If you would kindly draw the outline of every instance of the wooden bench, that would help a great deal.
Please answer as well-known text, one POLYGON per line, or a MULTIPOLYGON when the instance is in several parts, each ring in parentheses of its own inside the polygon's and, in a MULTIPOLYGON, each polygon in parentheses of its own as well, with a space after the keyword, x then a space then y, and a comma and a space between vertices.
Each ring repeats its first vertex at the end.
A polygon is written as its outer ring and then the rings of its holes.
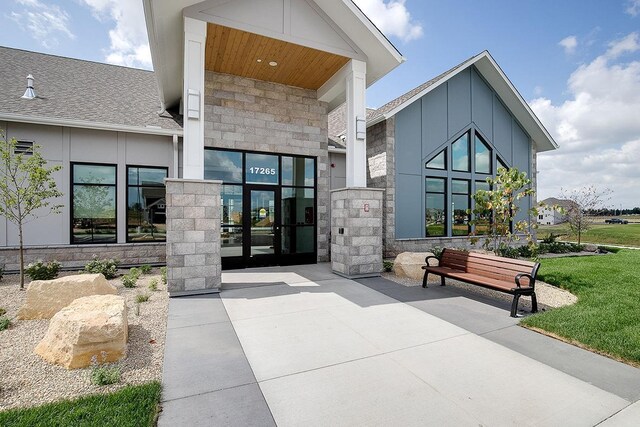
POLYGON ((511 310, 511 317, 516 317, 518 302, 521 296, 531 296, 532 312, 537 312, 537 301, 535 291, 535 281, 540 264, 528 261, 449 249, 444 249, 440 257, 428 256, 425 259, 426 266, 421 267, 425 270, 422 287, 426 288, 429 273, 441 276, 441 286, 444 286, 446 277, 507 293, 514 295, 511 310), (432 259, 439 260, 439 266, 433 266, 428 262, 432 259))

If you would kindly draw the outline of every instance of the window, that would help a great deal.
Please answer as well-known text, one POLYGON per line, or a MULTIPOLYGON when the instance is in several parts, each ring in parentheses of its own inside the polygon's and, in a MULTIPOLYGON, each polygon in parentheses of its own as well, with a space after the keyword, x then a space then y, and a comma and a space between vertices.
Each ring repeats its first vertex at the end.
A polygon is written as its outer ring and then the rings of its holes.
POLYGON ((470 230, 469 223, 469 215, 467 212, 470 206, 470 182, 466 180, 453 179, 451 183, 452 191, 452 236, 468 235, 470 230))
POLYGON ((475 135, 475 173, 491 174, 492 170, 491 165, 491 150, 488 146, 476 132, 475 135))
POLYGON ((279 182, 279 173, 278 156, 274 155, 247 153, 246 156, 245 175, 247 184, 268 184, 277 185, 279 182))
POLYGON ((543 220, 544 218, 544 214, 543 216, 542 214, 538 216, 539 221, 540 220, 543 220))
POLYGON ((451 144, 452 156, 452 169, 455 171, 470 172, 470 158, 469 151, 470 153, 469 140, 469 132, 467 132, 451 144))
POLYGON ((243 193, 242 185, 222 185, 221 198, 222 213, 221 236, 221 257, 238 257, 243 255, 243 193))
POLYGON ((288 157, 282 157, 282 185, 293 186, 302 186, 313 187, 315 183, 315 162, 313 158, 292 157, 288 157))
POLYGON ((116 223, 116 165, 89 164, 72 164, 72 227, 71 243, 113 243, 117 242, 116 223))
POLYGON ((439 153, 425 164, 425 167, 429 169, 446 170, 446 149, 439 153))
POLYGON ((509 168, 503 160, 499 157, 497 157, 498 166, 499 168, 503 168, 507 169, 509 168))
POLYGON ((127 242, 166 241, 166 194, 164 180, 167 176, 168 172, 167 168, 135 167, 129 166, 127 170, 127 242))
MULTIPOLYGON (((490 230, 491 218, 491 214, 487 212, 483 214, 477 214, 476 219, 475 230, 476 234, 483 235, 488 234, 490 230)), ((489 191, 491 190, 491 186, 485 181, 475 181, 475 194, 478 190, 489 191)))
POLYGON ((446 178, 435 178, 427 177, 425 180, 426 200, 425 219, 425 232, 427 237, 446 236, 446 178))
POLYGON ((315 249, 315 187, 315 159, 299 157, 284 157, 282 159, 281 219, 281 254, 313 253, 315 249))
POLYGON ((242 169, 242 152, 205 149, 204 156, 204 178, 208 180, 220 180, 226 183, 242 183, 243 178, 242 169))

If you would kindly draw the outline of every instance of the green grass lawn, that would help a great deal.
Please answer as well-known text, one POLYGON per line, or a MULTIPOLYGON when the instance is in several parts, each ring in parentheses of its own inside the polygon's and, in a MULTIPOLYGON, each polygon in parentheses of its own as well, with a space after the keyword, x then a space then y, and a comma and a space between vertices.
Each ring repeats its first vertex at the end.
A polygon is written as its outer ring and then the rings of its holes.
POLYGON ((0 426, 7 427, 21 426, 36 427, 54 426, 58 427, 69 426, 77 427, 92 426, 116 426, 120 427, 131 426, 153 426, 155 420, 161 392, 161 386, 158 381, 139 386, 130 386, 112 394, 88 396, 75 400, 57 402, 37 407, 25 409, 17 409, 0 412, 0 426))
MULTIPOLYGON (((640 224, 594 224, 592 228, 586 232, 582 234, 581 243, 589 243, 619 245, 625 246, 640 247, 640 224)), ((564 224, 554 225, 555 226, 540 225, 537 232, 537 236, 541 239, 552 232, 557 235, 562 235, 561 239, 566 240, 577 241, 577 236, 572 235, 569 231, 568 226, 564 224)))
POLYGON ((538 328, 551 333, 569 341, 579 343, 587 348, 606 354, 634 365, 640 367, 640 250, 621 250, 617 253, 601 256, 542 259, 538 277, 543 281, 562 287, 578 296, 578 302, 574 305, 531 316, 521 321, 524 326, 538 328))

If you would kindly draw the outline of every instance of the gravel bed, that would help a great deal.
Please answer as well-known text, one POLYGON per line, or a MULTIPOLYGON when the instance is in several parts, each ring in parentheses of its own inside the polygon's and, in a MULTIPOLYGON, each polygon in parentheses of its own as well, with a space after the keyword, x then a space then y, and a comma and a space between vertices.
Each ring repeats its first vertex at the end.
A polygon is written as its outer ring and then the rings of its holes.
MULTIPOLYGON (((91 368, 70 370, 46 362, 33 352, 34 348, 44 336, 50 320, 19 320, 15 319, 18 310, 26 298, 26 291, 19 291, 19 279, 17 275, 7 276, 0 283, 0 306, 6 310, 13 323, 9 329, 0 332, 0 411, 11 408, 35 406, 54 401, 98 393, 111 393, 127 385, 141 384, 161 379, 168 306, 168 294, 160 279, 159 269, 154 269, 151 274, 141 276, 135 288, 128 289, 123 287, 119 278, 108 281, 118 288, 118 294, 125 297, 127 301, 129 330, 127 356, 115 364, 121 368, 121 383, 105 386, 97 386, 90 383, 91 368), (150 299, 146 302, 139 304, 139 314, 136 314, 135 296, 140 293, 150 294, 150 299), (147 286, 154 277, 158 282, 158 291, 150 291, 147 286)), ((60 277, 75 273, 63 272, 60 277)))
MULTIPOLYGON (((571 305, 577 302, 576 296, 567 291, 541 281, 536 280, 536 293, 539 309, 543 311, 547 309, 571 305)), ((509 302, 513 301, 513 296, 508 294, 447 278, 446 285, 455 288, 463 289, 469 292, 491 298, 502 300, 509 302)), ((396 276, 395 273, 384 272, 382 277, 407 287, 418 286, 422 286, 422 281, 409 278, 396 276)), ((519 305, 519 309, 530 311, 531 307, 530 298, 525 296, 520 299, 519 305)), ((440 276, 430 275, 428 284, 432 286, 440 286, 440 276)))

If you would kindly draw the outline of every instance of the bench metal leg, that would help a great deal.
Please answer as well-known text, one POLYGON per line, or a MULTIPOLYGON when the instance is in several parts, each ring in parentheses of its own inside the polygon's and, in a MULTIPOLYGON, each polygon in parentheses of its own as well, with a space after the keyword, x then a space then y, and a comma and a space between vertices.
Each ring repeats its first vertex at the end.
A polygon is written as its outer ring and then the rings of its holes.
POLYGON ((428 272, 429 271, 425 271, 423 278, 422 286, 423 288, 427 288, 428 272))
POLYGON ((536 313, 538 312, 537 299, 535 292, 531 294, 532 312, 532 313, 536 313))
POLYGON ((445 276, 441 276, 441 286, 445 286, 445 276))
POLYGON ((511 310, 511 317, 517 317, 517 312, 518 302, 521 295, 518 293, 516 293, 513 300, 511 310))

